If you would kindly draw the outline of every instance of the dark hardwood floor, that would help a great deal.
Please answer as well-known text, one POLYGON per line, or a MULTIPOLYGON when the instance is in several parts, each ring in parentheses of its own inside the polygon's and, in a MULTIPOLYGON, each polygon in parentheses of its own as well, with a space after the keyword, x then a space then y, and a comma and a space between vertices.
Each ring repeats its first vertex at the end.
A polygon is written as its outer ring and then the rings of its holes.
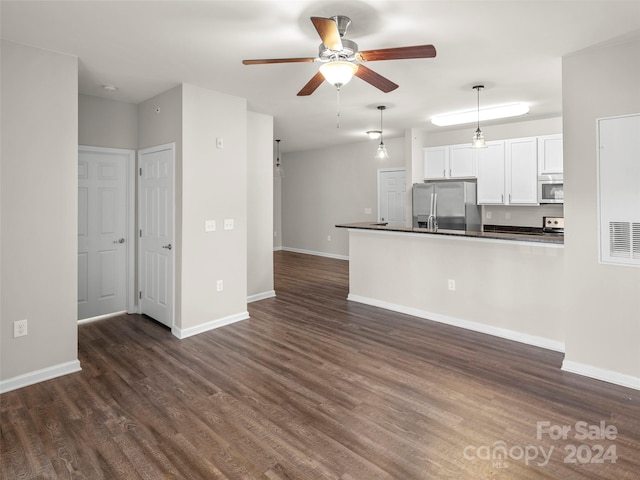
POLYGON ((79 326, 79 353, 83 371, 1 395, 1 479, 59 478, 64 479, 338 479, 342 480, 409 479, 640 479, 640 392, 560 371, 562 354, 346 301, 348 290, 348 262, 292 253, 276 252, 276 297, 249 305, 251 319, 179 341, 164 327, 147 318, 131 314, 79 326), (570 427, 565 439, 551 436, 570 427), (580 438, 585 429, 591 438, 580 438))

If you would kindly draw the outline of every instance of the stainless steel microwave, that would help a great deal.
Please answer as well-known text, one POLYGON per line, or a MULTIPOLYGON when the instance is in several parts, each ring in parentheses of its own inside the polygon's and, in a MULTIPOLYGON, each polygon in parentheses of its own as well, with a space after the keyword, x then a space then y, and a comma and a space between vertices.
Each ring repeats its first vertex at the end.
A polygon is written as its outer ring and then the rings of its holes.
POLYGON ((548 175, 540 175, 538 178, 538 202, 542 204, 557 203, 564 203, 564 193, 563 174, 550 174, 548 175))

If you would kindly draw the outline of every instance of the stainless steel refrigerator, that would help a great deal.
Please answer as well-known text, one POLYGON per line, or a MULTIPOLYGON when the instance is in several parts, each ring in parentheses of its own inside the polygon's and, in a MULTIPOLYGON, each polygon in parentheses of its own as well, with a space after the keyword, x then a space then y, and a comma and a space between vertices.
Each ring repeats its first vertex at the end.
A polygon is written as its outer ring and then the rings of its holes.
POLYGON ((480 207, 477 203, 476 192, 476 186, 475 182, 459 181, 417 183, 413 185, 413 228, 446 229, 473 231, 481 231, 481 218, 480 207))

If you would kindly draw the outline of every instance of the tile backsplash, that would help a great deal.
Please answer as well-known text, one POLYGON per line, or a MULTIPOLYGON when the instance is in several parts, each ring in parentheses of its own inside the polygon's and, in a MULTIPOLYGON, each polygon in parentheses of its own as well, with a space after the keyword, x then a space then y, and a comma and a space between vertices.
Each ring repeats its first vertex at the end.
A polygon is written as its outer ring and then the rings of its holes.
POLYGON ((543 225, 543 216, 555 216, 560 217, 564 216, 562 204, 547 204, 538 206, 498 206, 486 205, 482 206, 482 224, 519 226, 528 227, 536 227, 541 228, 543 225))

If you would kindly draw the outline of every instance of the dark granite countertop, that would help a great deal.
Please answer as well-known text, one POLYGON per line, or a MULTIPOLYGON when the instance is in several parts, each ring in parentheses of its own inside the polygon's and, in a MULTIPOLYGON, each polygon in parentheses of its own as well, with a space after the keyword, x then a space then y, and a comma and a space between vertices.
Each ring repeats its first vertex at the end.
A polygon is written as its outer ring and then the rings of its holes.
POLYGON ((473 231, 452 230, 438 229, 434 231, 426 228, 396 227, 389 226, 385 223, 367 222, 359 222, 355 223, 341 224, 335 226, 340 228, 368 230, 424 234, 435 235, 443 235, 461 237, 489 239, 498 240, 528 242, 544 243, 560 245, 564 245, 564 236, 559 234, 506 232, 490 231, 481 232, 473 231))

